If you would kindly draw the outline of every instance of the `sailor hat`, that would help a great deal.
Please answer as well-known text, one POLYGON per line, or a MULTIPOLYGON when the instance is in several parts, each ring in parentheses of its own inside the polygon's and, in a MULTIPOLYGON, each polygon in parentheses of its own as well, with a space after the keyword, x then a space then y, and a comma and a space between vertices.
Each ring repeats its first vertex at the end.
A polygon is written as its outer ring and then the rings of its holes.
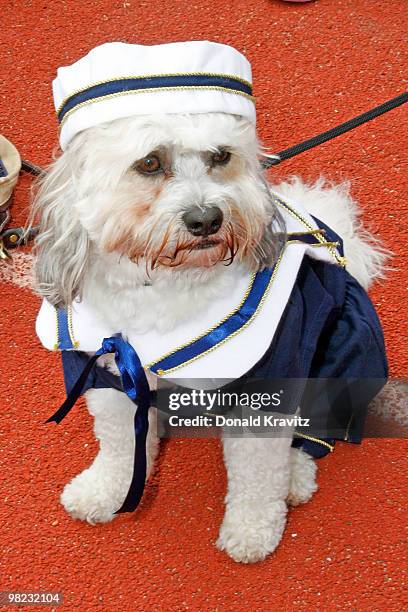
POLYGON ((210 113, 217 112, 239 115, 255 123, 255 106, 252 91, 251 65, 242 54, 231 46, 207 41, 191 41, 149 46, 114 42, 101 45, 91 50, 86 56, 69 66, 59 68, 53 84, 54 101, 60 128, 60 144, 64 150, 74 136, 84 129, 117 119, 135 115, 158 114, 210 113))

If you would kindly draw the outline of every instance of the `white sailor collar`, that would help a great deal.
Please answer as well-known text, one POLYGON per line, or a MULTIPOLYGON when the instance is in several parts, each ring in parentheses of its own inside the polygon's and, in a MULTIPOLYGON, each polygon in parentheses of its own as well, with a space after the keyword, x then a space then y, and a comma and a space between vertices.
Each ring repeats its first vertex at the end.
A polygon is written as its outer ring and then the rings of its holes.
POLYGON ((153 329, 143 334, 130 329, 113 329, 84 301, 76 302, 66 311, 59 311, 44 299, 37 318, 36 331, 42 345, 51 350, 74 349, 93 353, 100 348, 104 338, 120 333, 135 349, 145 369, 164 378, 191 379, 235 379, 245 374, 258 362, 269 348, 295 283, 303 258, 307 255, 319 260, 340 265, 345 263, 334 245, 326 240, 315 221, 301 205, 292 203, 275 193, 273 196, 285 219, 288 238, 273 269, 251 274, 236 270, 230 272, 237 275, 233 290, 213 301, 201 316, 176 327, 165 334, 153 329), (296 234, 309 234, 315 238, 314 244, 308 244, 296 238, 296 234), (66 338, 62 338, 64 325, 66 329, 66 338))

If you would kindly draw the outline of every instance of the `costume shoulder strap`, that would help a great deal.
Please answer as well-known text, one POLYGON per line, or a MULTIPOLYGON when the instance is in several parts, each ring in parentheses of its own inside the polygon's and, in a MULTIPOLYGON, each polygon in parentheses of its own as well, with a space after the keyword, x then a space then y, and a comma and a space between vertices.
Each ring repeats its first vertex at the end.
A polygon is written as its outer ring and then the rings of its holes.
POLYGON ((65 309, 60 308, 56 308, 57 326, 57 338, 56 347, 54 347, 58 350, 65 350, 74 349, 78 347, 78 343, 74 340, 72 325, 72 312, 71 308, 65 309))

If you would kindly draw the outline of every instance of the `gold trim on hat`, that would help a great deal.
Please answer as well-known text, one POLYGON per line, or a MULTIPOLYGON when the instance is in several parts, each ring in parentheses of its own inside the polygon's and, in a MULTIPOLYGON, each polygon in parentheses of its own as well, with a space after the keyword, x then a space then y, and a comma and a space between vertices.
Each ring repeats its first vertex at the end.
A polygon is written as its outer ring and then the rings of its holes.
MULTIPOLYGON (((60 104, 55 113, 58 115, 67 101, 71 99, 74 96, 84 92, 93 87, 121 80, 144 79, 166 77, 189 76, 204 76, 226 78, 233 79, 242 83, 252 89, 253 86, 251 82, 237 76, 222 73, 200 72, 196 72, 192 73, 174 73, 156 74, 120 76, 110 79, 95 82, 90 84, 83 88, 71 92, 60 104)), ((167 89, 172 89, 174 88, 168 87, 167 89)), ((151 90, 155 90, 153 87, 151 90)))

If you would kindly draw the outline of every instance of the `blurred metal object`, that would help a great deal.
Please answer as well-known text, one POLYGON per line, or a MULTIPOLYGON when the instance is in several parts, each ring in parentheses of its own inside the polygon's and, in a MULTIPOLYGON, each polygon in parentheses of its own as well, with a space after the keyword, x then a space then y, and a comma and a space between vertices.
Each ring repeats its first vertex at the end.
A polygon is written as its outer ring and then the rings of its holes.
POLYGON ((8 252, 4 245, 3 239, 1 237, 0 240, 0 260, 2 260, 11 259, 11 255, 8 252))
POLYGON ((21 160, 19 153, 14 145, 0 134, 0 260, 6 260, 11 259, 11 255, 9 251, 15 248, 26 244, 35 238, 38 232, 38 228, 31 228, 27 230, 23 227, 11 228, 5 229, 11 218, 11 213, 10 211, 13 199, 13 191, 18 179, 19 174, 21 170, 29 173, 35 176, 45 176, 46 172, 40 167, 26 160, 21 160))
POLYGON ((6 230, 2 233, 1 238, 3 245, 6 250, 13 249, 27 244, 34 239, 38 232, 38 228, 36 227, 31 228, 28 230, 22 227, 16 228, 10 228, 6 230))

